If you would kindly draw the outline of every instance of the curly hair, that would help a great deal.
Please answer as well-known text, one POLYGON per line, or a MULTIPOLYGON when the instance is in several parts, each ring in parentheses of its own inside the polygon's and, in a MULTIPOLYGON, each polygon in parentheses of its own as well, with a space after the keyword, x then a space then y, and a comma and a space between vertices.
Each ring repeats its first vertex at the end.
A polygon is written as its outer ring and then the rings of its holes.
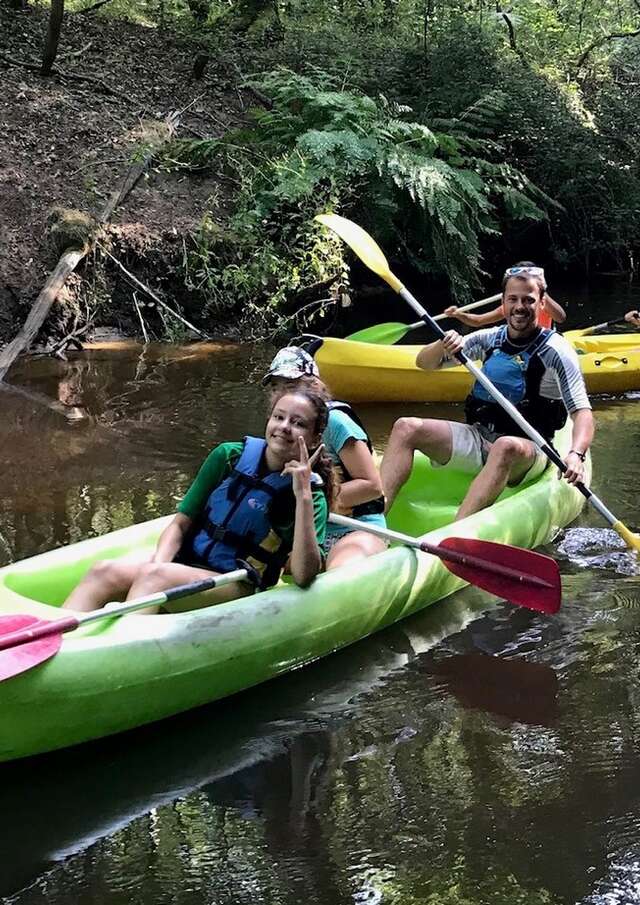
POLYGON ((308 391, 318 396, 327 403, 333 398, 328 388, 320 378, 310 375, 303 375, 297 378, 272 378, 268 386, 268 397, 271 408, 276 400, 286 393, 295 393, 308 391))
MULTIPOLYGON (((328 402, 330 398, 327 393, 327 398, 309 388, 305 381, 314 381, 318 378, 304 377, 297 380, 288 382, 287 386, 274 387, 269 395, 269 415, 281 397, 288 395, 296 395, 305 398, 312 406, 316 416, 313 428, 316 435, 321 437, 328 424, 329 412, 328 402)), ((323 484, 322 488, 330 508, 335 492, 333 463, 327 452, 323 450, 315 461, 313 470, 322 478, 323 484)), ((316 448, 309 450, 310 455, 314 453, 316 448)), ((323 386, 322 381, 317 381, 323 386)))

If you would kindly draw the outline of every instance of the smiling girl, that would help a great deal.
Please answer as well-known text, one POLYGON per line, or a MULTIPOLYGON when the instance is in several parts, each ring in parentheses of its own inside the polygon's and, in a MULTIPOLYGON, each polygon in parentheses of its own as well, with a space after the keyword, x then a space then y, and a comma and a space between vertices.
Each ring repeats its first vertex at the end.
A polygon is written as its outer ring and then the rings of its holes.
MULTIPOLYGON (((244 441, 219 444, 206 458, 173 519, 161 534, 150 562, 103 561, 95 564, 63 605, 78 611, 94 610, 115 599, 131 599, 234 570, 247 564, 253 571, 253 581, 237 582, 201 595, 201 606, 241 597, 276 584, 287 559, 293 581, 303 588, 310 584, 322 567, 321 547, 324 542, 328 509, 327 498, 331 493, 331 467, 320 441, 327 422, 328 410, 323 399, 310 391, 302 390, 280 396, 274 401, 263 438, 246 437, 244 441), (323 489, 316 489, 312 470, 314 466, 323 483, 323 489)), ((171 609, 180 609, 180 600, 171 609)))

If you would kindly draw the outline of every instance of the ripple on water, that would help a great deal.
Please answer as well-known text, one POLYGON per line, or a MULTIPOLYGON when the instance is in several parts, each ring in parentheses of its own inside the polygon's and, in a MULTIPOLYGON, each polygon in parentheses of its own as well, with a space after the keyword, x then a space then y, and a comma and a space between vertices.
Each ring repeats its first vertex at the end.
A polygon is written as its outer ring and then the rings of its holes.
POLYGON ((557 548, 558 555, 566 557, 573 564, 585 569, 601 569, 627 575, 640 575, 640 559, 638 554, 628 549, 616 531, 609 529, 586 527, 577 527, 566 530, 557 548))
POLYGON ((618 855, 613 859, 607 876, 598 883, 595 891, 580 901, 577 905, 640 905, 640 853, 636 847, 631 850, 618 855))

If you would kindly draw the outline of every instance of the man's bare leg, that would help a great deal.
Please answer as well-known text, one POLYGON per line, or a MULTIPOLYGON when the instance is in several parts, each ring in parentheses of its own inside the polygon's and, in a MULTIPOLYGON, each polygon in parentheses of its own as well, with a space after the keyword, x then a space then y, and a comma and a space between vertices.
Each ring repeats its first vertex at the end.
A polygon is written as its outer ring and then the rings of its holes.
POLYGON ((393 426, 386 450, 381 464, 380 471, 384 494, 386 499, 386 512, 390 509, 400 489, 409 477, 413 464, 413 452, 419 450, 439 464, 445 464, 450 460, 452 453, 452 431, 449 422, 435 419, 399 418, 393 426))
POLYGON ((516 484, 523 478, 536 460, 536 448, 531 441, 514 437, 500 437, 491 446, 486 464, 471 484, 456 516, 456 520, 460 520, 492 504, 508 484, 516 484))

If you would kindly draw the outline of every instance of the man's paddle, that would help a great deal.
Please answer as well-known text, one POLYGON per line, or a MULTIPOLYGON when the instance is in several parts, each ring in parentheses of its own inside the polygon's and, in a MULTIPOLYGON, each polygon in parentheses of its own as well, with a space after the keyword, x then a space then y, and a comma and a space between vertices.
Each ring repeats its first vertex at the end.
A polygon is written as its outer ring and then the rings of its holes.
MULTIPOLYGON (((319 215, 315 218, 338 234, 369 268, 387 282, 412 308, 432 330, 440 340, 446 336, 441 328, 395 275, 390 271, 388 263, 382 251, 374 240, 360 227, 348 219, 335 215, 319 215)), ((544 453, 562 473, 566 472, 567 466, 557 452, 547 442, 523 417, 515 407, 492 383, 481 370, 461 351, 455 356, 503 409, 507 412, 523 431, 544 453)), ((632 549, 640 551, 640 536, 634 533, 615 516, 590 489, 581 483, 575 483, 575 487, 632 549)))
POLYGON ((368 532, 382 538, 403 544, 438 557, 453 574, 478 587, 510 602, 544 613, 553 614, 559 610, 561 599, 561 583, 558 565, 551 557, 513 546, 470 538, 448 537, 436 545, 392 530, 341 515, 331 514, 328 520, 334 524, 368 532))
MULTIPOLYGON (((424 326, 423 319, 411 324, 407 324, 396 322, 384 323, 360 330, 346 337, 346 340, 374 344, 392 344, 404 337, 406 333, 424 326)), ((499 293, 490 297, 468 304, 458 309, 459 312, 468 312, 500 300, 503 296, 499 293)), ((434 317, 435 322, 448 318, 446 314, 442 313, 434 317)))
POLYGON ((250 578, 249 569, 239 569, 228 573, 178 586, 168 590, 149 595, 118 605, 113 605, 79 616, 71 614, 54 621, 45 621, 26 614, 0 616, 0 681, 13 677, 46 661, 57 653, 62 643, 62 634, 74 630, 80 626, 103 619, 115 618, 152 605, 162 606, 172 601, 250 578))

